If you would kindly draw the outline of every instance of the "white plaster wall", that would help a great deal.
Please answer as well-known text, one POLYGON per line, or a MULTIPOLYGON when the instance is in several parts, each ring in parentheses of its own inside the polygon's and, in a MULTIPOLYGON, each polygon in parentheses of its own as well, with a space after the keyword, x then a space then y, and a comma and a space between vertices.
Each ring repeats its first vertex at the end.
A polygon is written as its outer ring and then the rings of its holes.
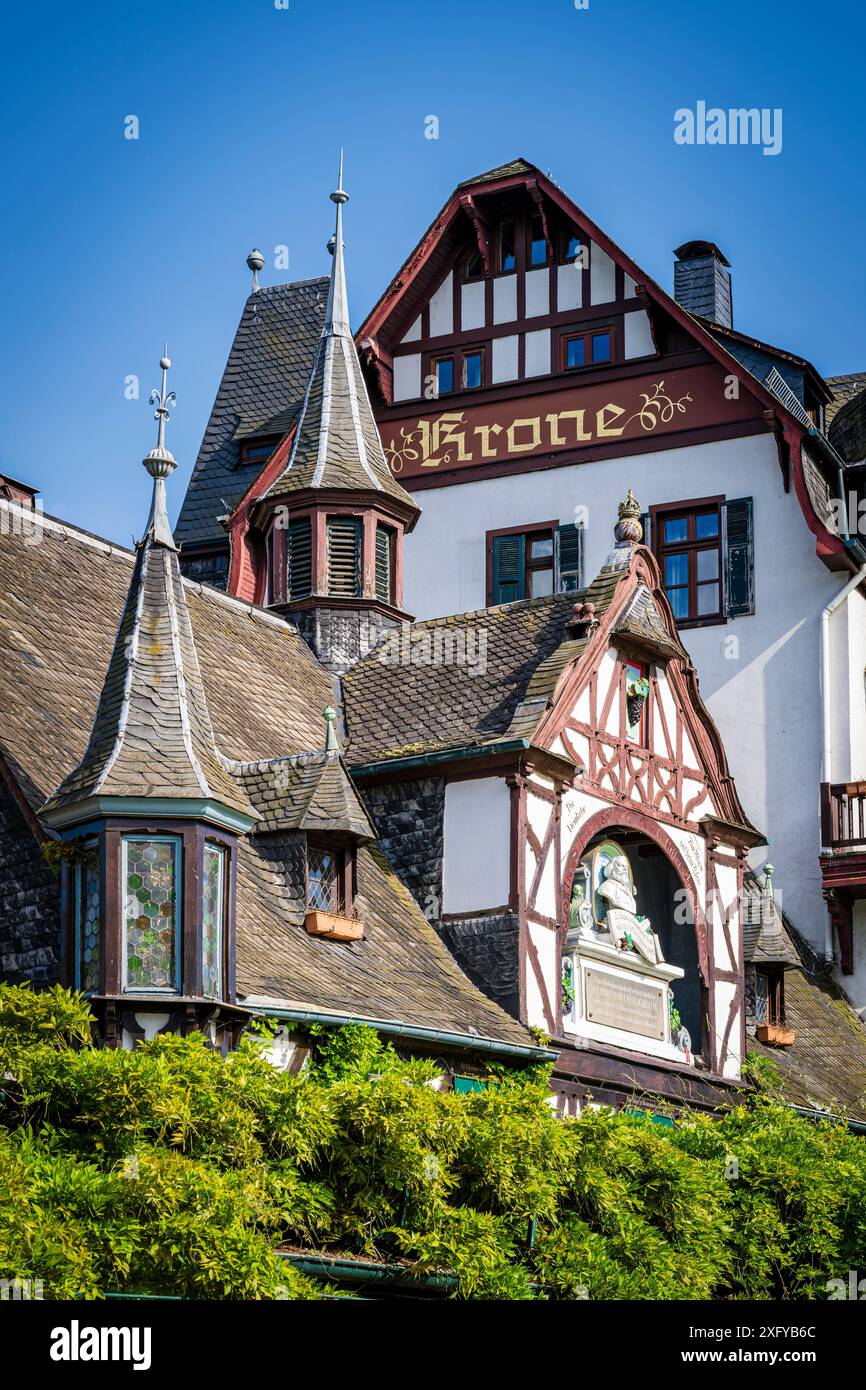
POLYGON ((606 304, 615 301, 615 266, 611 258, 598 245, 592 244, 590 252, 590 295, 592 304, 606 304))
POLYGON ((442 284, 434 293, 429 301, 430 321, 430 336, 434 337, 445 334, 450 334, 453 330, 453 272, 449 272, 442 284))
POLYGON ((562 265, 557 268, 557 306, 559 312, 582 307, 583 267, 578 263, 573 262, 566 265, 562 265))
POLYGON ((551 364, 550 329, 533 330, 525 334, 525 376, 530 377, 549 373, 551 364))
POLYGON ((513 335, 493 339, 492 366, 492 381, 498 382, 516 379, 518 367, 518 335, 513 335))
POLYGON ((820 891, 818 798, 821 773, 821 707, 819 683, 819 614, 845 580, 821 565, 794 492, 784 493, 774 441, 765 435, 563 467, 419 492, 422 517, 406 544, 406 605, 421 618, 484 607, 485 599, 483 568, 470 581, 459 562, 460 546, 483 538, 487 530, 547 520, 572 521, 576 504, 587 507, 585 574, 591 580, 610 551, 617 506, 630 485, 643 506, 716 493, 754 498, 756 613, 722 625, 685 631, 681 636, 697 667, 703 695, 719 726, 746 813, 770 838, 770 848, 753 853, 755 864, 771 857, 786 911, 806 937, 823 951, 825 907, 820 891))
POLYGON ((419 340, 421 338, 422 320, 420 315, 410 327, 401 341, 405 343, 419 340))
POLYGON ((478 281, 463 284, 461 294, 461 329, 466 330, 478 328, 485 324, 485 298, 486 290, 484 281, 478 281))
POLYGON ((421 394, 421 357, 419 353, 403 356, 396 356, 393 360, 393 393, 395 401, 418 398, 421 394))
POLYGON ((486 778, 448 783, 446 787, 444 821, 443 908, 446 913, 466 913, 502 906, 508 902, 510 877, 510 792, 503 778, 486 778))
POLYGON ((517 278, 516 274, 494 277, 493 284, 493 319, 496 324, 515 321, 517 315, 517 301, 516 292, 517 278))
POLYGON ((653 354, 655 350, 650 329, 649 319, 645 310, 638 310, 624 314, 624 354, 627 359, 653 354))
MULTIPOLYGON (((555 1020, 559 988, 557 975, 556 932, 540 924, 529 922, 527 926, 528 935, 536 950, 541 974, 548 992, 549 1006, 555 1020)), ((527 1020, 529 1027, 536 1026, 548 1032, 550 1025, 545 1014, 543 1001, 534 970, 527 960, 526 973, 526 1000, 527 1020)))
MULTIPOLYGON (((735 995, 735 986, 733 982, 725 981, 717 981, 715 988, 715 1014, 718 1037, 713 1051, 718 1056, 727 1025, 731 1004, 735 995)), ((722 1066, 722 1076, 739 1079, 741 1060, 740 1053, 741 1033, 739 1010, 737 1010, 730 1032, 727 1045, 727 1055, 722 1066)))
POLYGON ((550 314, 550 270, 548 266, 544 268, 527 271, 525 275, 525 293, 526 317, 531 317, 550 314))

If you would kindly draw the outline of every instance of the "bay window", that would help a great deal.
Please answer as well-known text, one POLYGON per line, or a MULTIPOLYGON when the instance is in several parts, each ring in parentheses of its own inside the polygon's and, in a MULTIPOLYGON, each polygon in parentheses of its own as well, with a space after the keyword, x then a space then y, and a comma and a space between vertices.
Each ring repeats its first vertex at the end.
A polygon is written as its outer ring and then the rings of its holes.
POLYGON ((181 883, 182 863, 181 839, 176 836, 151 836, 123 835, 122 840, 122 913, 123 935, 122 965, 124 989, 178 993, 180 986, 180 907, 178 888, 181 883))

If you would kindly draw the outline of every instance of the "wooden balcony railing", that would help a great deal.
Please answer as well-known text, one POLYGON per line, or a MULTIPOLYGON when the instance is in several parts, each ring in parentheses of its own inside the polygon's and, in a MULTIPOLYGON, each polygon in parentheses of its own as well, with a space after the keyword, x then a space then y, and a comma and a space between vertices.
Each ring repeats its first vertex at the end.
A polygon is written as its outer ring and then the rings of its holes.
POLYGON ((821 783, 821 842, 825 849, 866 849, 866 781, 841 784, 821 783))

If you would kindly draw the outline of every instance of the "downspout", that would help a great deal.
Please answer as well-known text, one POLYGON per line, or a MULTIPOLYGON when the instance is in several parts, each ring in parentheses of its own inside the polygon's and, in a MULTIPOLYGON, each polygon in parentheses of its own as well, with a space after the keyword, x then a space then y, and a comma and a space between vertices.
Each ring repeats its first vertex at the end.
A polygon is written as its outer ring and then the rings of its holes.
MULTIPOLYGON (((847 599, 850 594, 866 579, 866 563, 849 580, 822 611, 820 629, 820 646, 822 701, 822 772, 821 781, 827 783, 831 782, 832 759, 830 693, 830 661, 829 628, 830 617, 847 599)), ((828 912, 825 927, 825 961, 833 961, 832 921, 828 912)))

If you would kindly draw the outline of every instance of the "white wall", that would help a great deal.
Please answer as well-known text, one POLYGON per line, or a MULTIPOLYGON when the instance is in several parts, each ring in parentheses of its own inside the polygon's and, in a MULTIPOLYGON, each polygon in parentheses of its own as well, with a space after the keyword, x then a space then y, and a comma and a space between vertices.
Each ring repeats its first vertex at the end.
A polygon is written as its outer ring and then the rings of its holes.
POLYGON ((510 792, 503 778, 488 778, 447 783, 446 789, 444 827, 443 912, 459 914, 499 907, 508 903, 510 879, 510 792))
MULTIPOLYGON (((563 467, 419 492, 422 517, 406 544, 406 607, 419 618, 476 609, 485 606, 483 547, 486 530, 547 520, 572 521, 577 504, 587 508, 585 580, 594 578, 610 549, 617 507, 629 485, 646 510, 650 505, 724 492, 729 498, 754 498, 756 614, 717 626, 688 630, 681 634, 700 674, 701 690, 719 726, 741 799, 751 820, 770 837, 770 847, 752 855, 757 864, 771 857, 785 909, 806 937, 823 951, 825 906, 820 890, 818 797, 821 772, 821 707, 819 683, 819 624, 822 609, 845 580, 822 566, 793 490, 785 494, 773 440, 765 435, 563 467)), ((866 755, 866 730, 862 726, 854 741, 857 758, 866 755)), ((858 599, 859 616, 850 619, 864 639, 863 607, 858 599)), ((843 677, 849 692, 853 676, 845 670, 843 677)), ((866 777, 866 764, 855 769, 866 777)))

